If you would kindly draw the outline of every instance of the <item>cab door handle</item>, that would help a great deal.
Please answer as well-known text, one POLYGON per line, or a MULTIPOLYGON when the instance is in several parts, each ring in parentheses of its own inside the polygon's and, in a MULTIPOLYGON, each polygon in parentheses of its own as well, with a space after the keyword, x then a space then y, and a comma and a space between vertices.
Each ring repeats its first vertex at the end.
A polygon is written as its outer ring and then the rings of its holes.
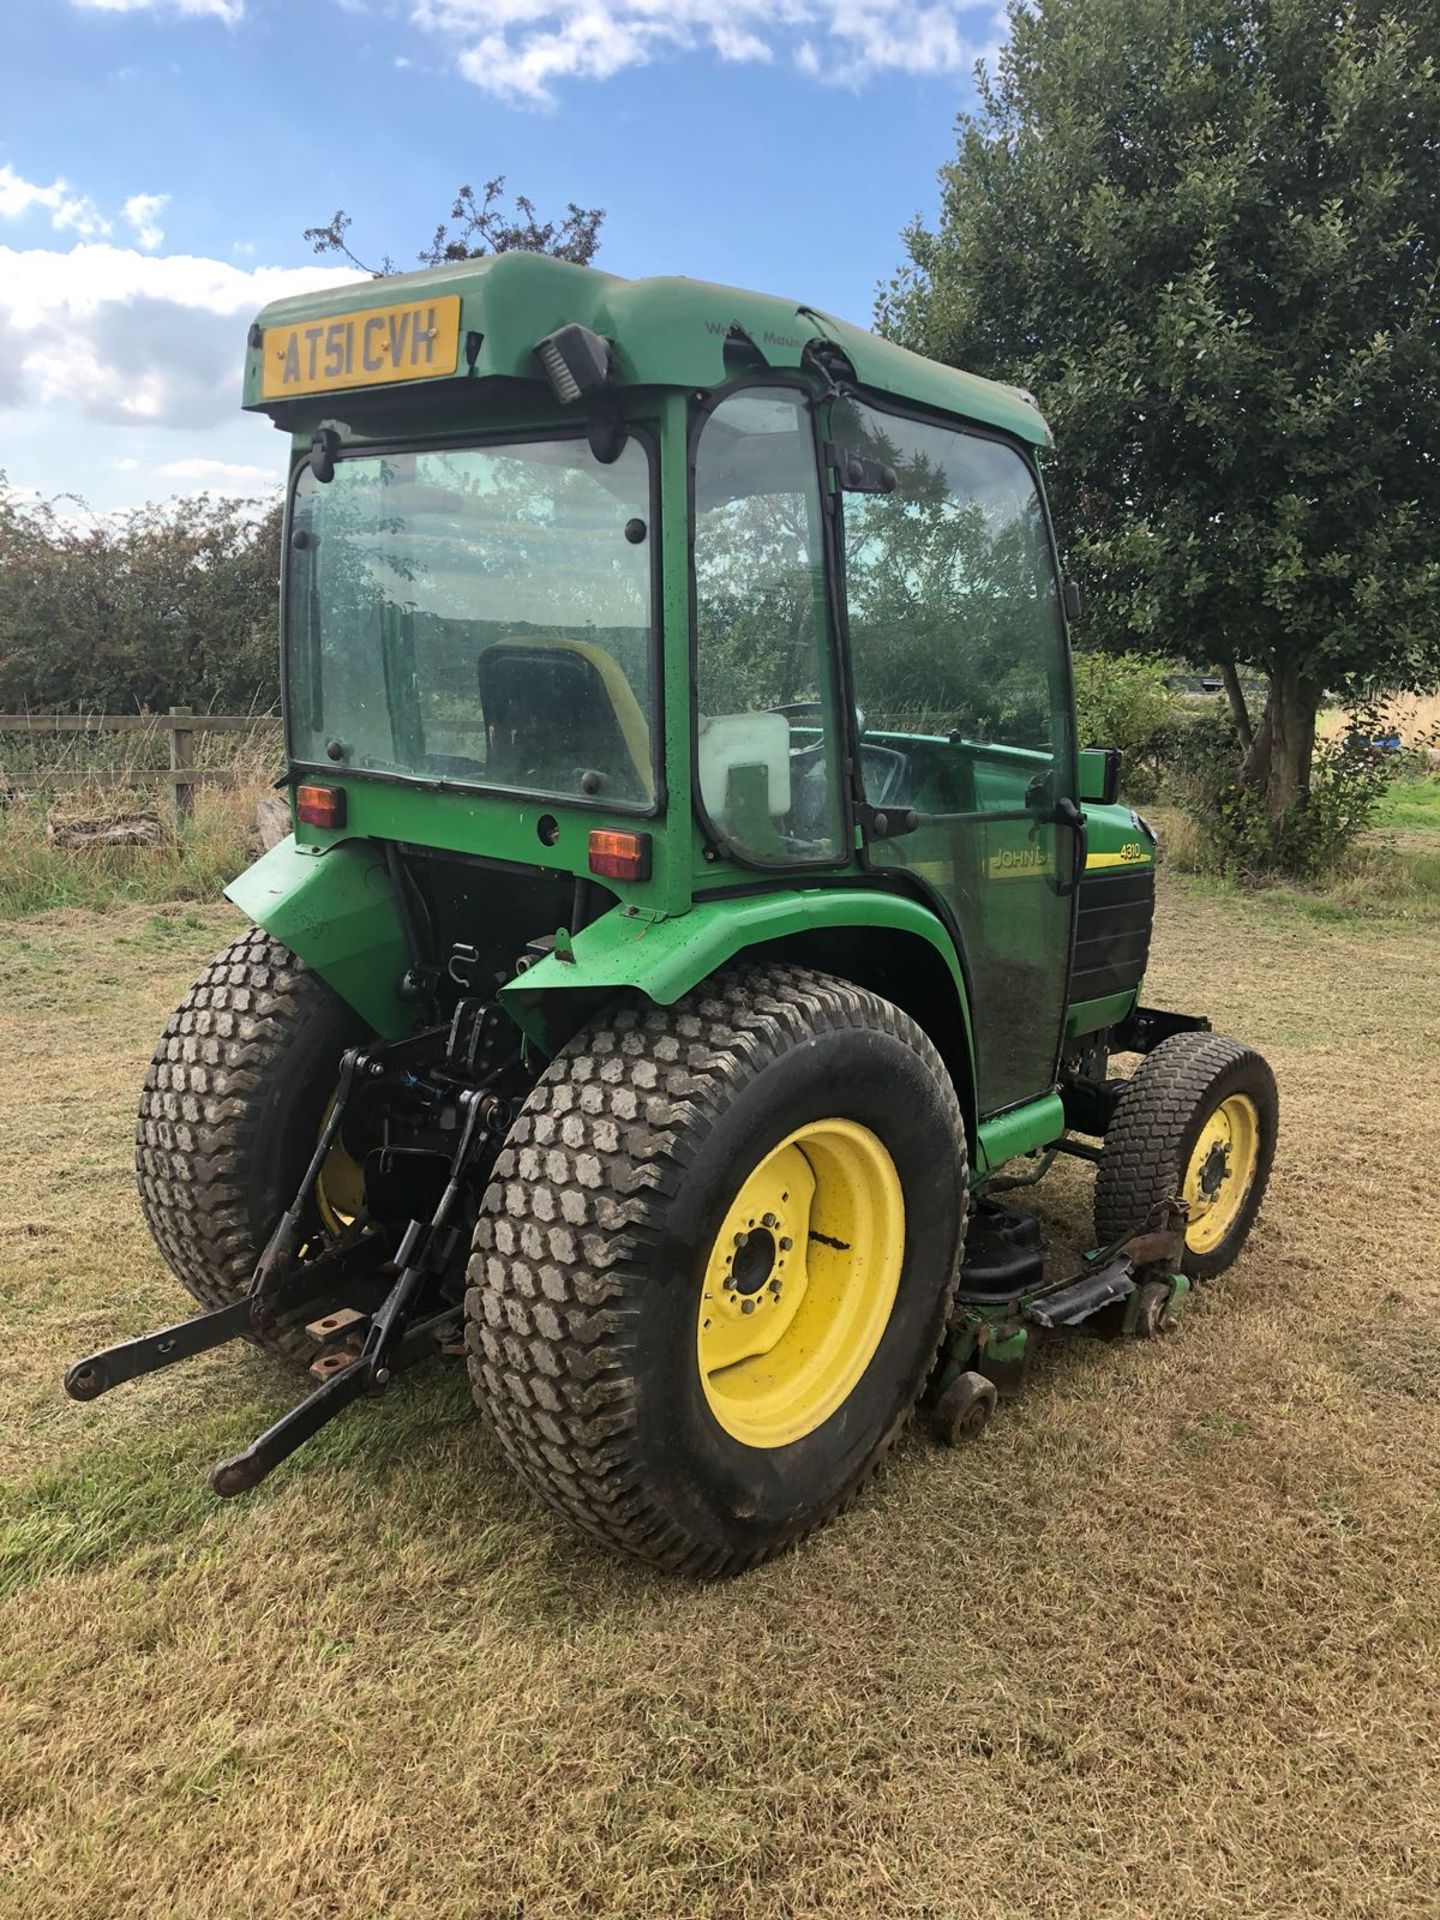
POLYGON ((1074 856, 1071 877, 1068 881, 1057 881, 1056 893, 1061 898, 1069 897, 1075 892, 1085 869, 1088 851, 1086 815, 1072 797, 1064 796, 1055 803, 1053 820, 1058 827, 1069 830, 1073 834, 1074 856))

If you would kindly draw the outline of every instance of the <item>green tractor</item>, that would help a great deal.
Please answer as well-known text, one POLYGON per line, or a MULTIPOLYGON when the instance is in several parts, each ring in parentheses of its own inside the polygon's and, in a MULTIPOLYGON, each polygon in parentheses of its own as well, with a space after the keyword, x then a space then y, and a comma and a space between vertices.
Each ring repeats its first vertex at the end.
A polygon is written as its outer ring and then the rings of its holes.
POLYGON ((1189 1284, 1231 1266, 1261 1205, 1276 1141, 1277 1091, 1263 1059, 1198 1018, 1140 1004, 1153 914, 1155 836, 1116 796, 1116 755, 1076 745, 1067 637, 1076 594, 1060 575, 1038 464, 1050 435, 1028 394, 932 363, 803 305, 676 278, 631 282, 535 255, 509 254, 273 304, 250 328, 244 401, 292 436, 281 633, 292 833, 228 889, 253 924, 208 967, 165 1028, 140 1097, 136 1159, 142 1208, 162 1253, 204 1313, 76 1364, 66 1386, 79 1399, 237 1337, 278 1347, 313 1375, 308 1396, 212 1478, 222 1496, 252 1487, 340 1409, 437 1350, 465 1354, 477 1404, 516 1471, 542 1498, 607 1547, 702 1577, 750 1567, 850 1504, 922 1400, 943 1439, 977 1433, 1048 1329, 1153 1335, 1172 1324, 1189 1284), (1060 1152, 1095 1162, 1095 1248, 1077 1266, 1048 1261, 1036 1220, 1013 1203, 1060 1152), (1109 1075, 1116 1054, 1144 1056, 1132 1078, 1109 1075))

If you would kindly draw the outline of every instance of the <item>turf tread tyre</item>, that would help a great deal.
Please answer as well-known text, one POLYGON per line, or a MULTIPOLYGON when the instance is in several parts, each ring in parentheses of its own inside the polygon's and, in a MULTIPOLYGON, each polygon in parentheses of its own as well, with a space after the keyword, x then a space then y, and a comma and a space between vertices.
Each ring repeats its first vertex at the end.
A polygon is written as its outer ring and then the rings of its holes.
POLYGON ((1201 1279, 1217 1276, 1236 1261, 1263 1200, 1273 1162, 1279 1098, 1271 1069, 1262 1056, 1237 1040, 1218 1034, 1188 1031, 1163 1040, 1146 1058, 1120 1094, 1103 1144, 1094 1193, 1095 1230, 1100 1245, 1109 1245, 1146 1224, 1156 1206, 1176 1196, 1195 1136, 1208 1113, 1230 1092, 1246 1092, 1256 1099, 1261 1121, 1259 1159, 1252 1188, 1234 1228, 1210 1255, 1187 1249, 1180 1264, 1186 1273, 1201 1279))
POLYGON ((947 1071, 923 1030, 891 1003, 836 977, 797 967, 770 966, 727 969, 670 1007, 625 1009, 578 1036, 557 1056, 533 1090, 498 1159, 476 1225, 466 1304, 466 1347, 474 1394, 512 1467, 549 1506, 611 1549, 701 1579, 738 1573, 799 1540, 853 1504, 907 1424, 943 1337, 958 1282, 959 1243, 952 1272, 935 1291, 933 1324, 915 1389, 874 1452, 823 1507, 759 1549, 741 1552, 697 1538, 655 1499, 636 1456, 635 1327, 669 1207, 718 1117, 779 1054, 818 1032, 848 1028, 882 1031, 915 1052, 942 1093, 959 1153, 956 1174, 962 1195, 967 1174, 963 1125, 947 1071))
MULTIPOLYGON (((290 1101, 309 1092, 312 1105, 328 1097, 324 1085, 309 1090, 294 1086, 296 1052, 308 1059, 315 1041, 334 1033, 337 1055, 355 1024, 355 1018, 321 980, 284 946, 259 928, 251 928, 222 950, 201 974, 167 1023, 145 1076, 136 1124, 135 1167, 141 1208, 155 1242, 180 1283, 206 1309, 228 1304, 245 1292, 271 1227, 291 1195, 255 1174, 290 1101)), ((309 1359, 315 1347, 301 1332, 275 1335, 272 1343, 296 1358, 309 1359)))

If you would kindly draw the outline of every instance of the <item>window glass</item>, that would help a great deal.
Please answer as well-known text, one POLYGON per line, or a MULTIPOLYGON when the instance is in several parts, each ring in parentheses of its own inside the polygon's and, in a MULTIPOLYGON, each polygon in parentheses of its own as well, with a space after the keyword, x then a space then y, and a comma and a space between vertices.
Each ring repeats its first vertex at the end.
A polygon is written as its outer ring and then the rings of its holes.
POLYGON ((700 435, 695 472, 695 580, 697 635, 698 779, 704 810, 729 845, 763 863, 821 861, 839 858, 842 841, 833 720, 833 674, 818 477, 811 420, 804 395, 785 389, 757 389, 730 396, 709 416, 700 435))
POLYGON ((1051 752, 1063 738, 1066 709, 1055 580, 1043 512, 1033 475, 1013 447, 956 430, 902 419, 847 403, 837 409, 837 436, 853 450, 894 470, 898 485, 890 494, 846 494, 844 501, 847 590, 857 702, 874 724, 925 733, 958 733, 970 740, 1051 752))
POLYGON ((298 479, 293 507, 287 612, 287 683, 291 748, 296 759, 634 805, 652 801, 650 464, 643 444, 632 436, 614 464, 601 465, 582 438, 354 457, 338 461, 332 482, 319 484, 307 468, 298 479))

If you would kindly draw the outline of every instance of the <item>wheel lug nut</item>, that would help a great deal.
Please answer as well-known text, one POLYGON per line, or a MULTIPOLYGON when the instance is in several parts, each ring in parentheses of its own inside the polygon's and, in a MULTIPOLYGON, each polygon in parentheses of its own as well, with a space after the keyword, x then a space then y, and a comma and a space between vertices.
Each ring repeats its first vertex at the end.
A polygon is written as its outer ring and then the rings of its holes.
POLYGON ((773 1213, 767 1212, 762 1219, 762 1225, 766 1228, 772 1230, 777 1227, 779 1223, 777 1218, 773 1213))
POLYGON ((792 1249, 793 1245, 792 1239, 788 1237, 782 1237, 778 1242, 778 1248, 781 1253, 787 1253, 792 1249))
POLYGON ((751 1314, 755 1311, 756 1303, 753 1298, 747 1298, 742 1303, 742 1312, 747 1315, 751 1314))

